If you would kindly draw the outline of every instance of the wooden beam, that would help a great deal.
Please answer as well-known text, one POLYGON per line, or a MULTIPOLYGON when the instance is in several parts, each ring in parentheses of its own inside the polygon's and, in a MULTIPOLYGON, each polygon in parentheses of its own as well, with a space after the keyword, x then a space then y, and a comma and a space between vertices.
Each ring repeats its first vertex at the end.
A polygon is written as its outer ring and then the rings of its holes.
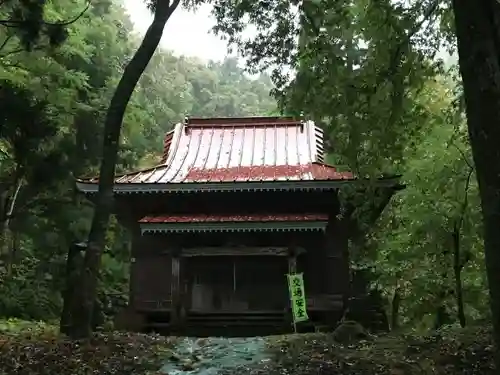
POLYGON ((341 294, 324 294, 322 295, 313 295, 306 299, 308 310, 325 311, 330 311, 341 310, 344 306, 343 300, 344 296, 341 294))
MULTIPOLYGON (((182 257, 212 256, 280 256, 284 257, 289 256, 289 247, 229 247, 226 246, 222 247, 204 247, 182 248, 182 257)), ((305 252, 305 249, 300 248, 299 253, 305 252)))

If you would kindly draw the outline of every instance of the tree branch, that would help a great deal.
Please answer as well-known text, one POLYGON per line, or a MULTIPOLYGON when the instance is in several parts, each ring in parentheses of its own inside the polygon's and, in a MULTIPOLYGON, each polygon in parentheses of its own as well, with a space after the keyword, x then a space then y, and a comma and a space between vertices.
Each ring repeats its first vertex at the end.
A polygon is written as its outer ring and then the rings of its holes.
MULTIPOLYGON (((71 19, 67 21, 57 22, 52 23, 43 21, 42 24, 48 26, 67 26, 75 22, 82 17, 89 8, 91 4, 89 0, 86 5, 85 7, 78 15, 71 19)), ((2 25, 6 27, 10 27, 17 28, 21 26, 27 25, 31 22, 30 21, 22 20, 0 20, 0 25, 2 25)))
POLYGON ((1 154, 5 157, 9 159, 12 157, 7 153, 7 152, 0 148, 0 154, 1 154))
POLYGON ((9 41, 13 36, 14 35, 8 35, 5 39, 0 47, 0 51, 6 46, 9 41))
POLYGON ((78 20, 86 13, 89 8, 92 2, 88 1, 84 9, 76 16, 72 19, 68 21, 55 23, 54 24, 46 23, 45 22, 46 25, 59 26, 67 26, 71 24, 72 24, 78 20))
POLYGON ((474 169, 471 167, 469 170, 466 181, 464 189, 464 199, 462 203, 459 220, 458 225, 458 230, 460 230, 463 224, 464 219, 466 210, 468 206, 468 194, 471 180, 474 169))
POLYGON ((434 0, 424 12, 422 20, 419 22, 405 34, 401 41, 398 43, 393 53, 388 67, 384 73, 380 74, 376 83, 375 87, 377 88, 389 77, 393 76, 396 72, 398 64, 402 57, 403 47, 405 47, 410 43, 411 39, 422 27, 424 23, 430 19, 437 9, 440 2, 439 0, 434 0))
MULTIPOLYGON (((4 58, 11 55, 23 52, 27 51, 26 50, 26 49, 21 47, 14 50, 8 52, 3 55, 0 55, 0 58, 4 58)), ((30 52, 39 51, 41 51, 45 49, 47 47, 42 46, 39 46, 32 48, 30 52)))
POLYGON ((465 154, 463 150, 461 150, 452 140, 449 144, 455 147, 461 155, 464 161, 471 170, 472 171, 470 172, 471 174, 474 169, 473 163, 470 161, 468 159, 465 154))
POLYGON ((301 7, 302 13, 305 19, 308 23, 310 28, 313 32, 315 36, 319 36, 319 35, 321 31, 319 27, 317 26, 313 16, 310 12, 309 10, 310 10, 308 6, 314 4, 311 2, 302 2, 301 7))
MULTIPOLYGON (((0 66, 2 66, 4 68, 13 68, 17 69, 22 70, 28 73, 35 73, 34 71, 22 66, 18 64, 10 63, 5 63, 0 61, 0 66)), ((5 153, 0 150, 0 153, 5 153)))
POLYGON ((180 0, 174 0, 171 5, 170 5, 168 9, 167 15, 168 19, 176 9, 180 3, 180 0))
POLYGON ((29 210, 34 208, 38 206, 61 205, 72 205, 73 203, 72 199, 68 198, 53 198, 35 197, 22 204, 18 205, 16 211, 9 215, 7 215, 3 218, 0 218, 0 223, 8 219, 13 219, 17 217, 21 214, 26 212, 29 210))

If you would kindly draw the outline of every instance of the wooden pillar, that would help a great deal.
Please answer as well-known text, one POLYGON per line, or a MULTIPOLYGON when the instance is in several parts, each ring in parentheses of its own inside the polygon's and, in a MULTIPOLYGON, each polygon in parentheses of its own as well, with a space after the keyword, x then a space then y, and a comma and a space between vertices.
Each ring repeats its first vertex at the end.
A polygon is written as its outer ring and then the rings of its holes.
POLYGON ((338 222, 339 232, 344 234, 346 238, 343 238, 341 249, 341 254, 342 269, 346 282, 345 286, 343 290, 343 315, 345 316, 349 311, 349 307, 352 297, 352 272, 350 264, 350 245, 352 245, 352 228, 353 222, 350 215, 347 217, 345 217, 338 222))
POLYGON ((295 273, 297 270, 297 252, 295 247, 293 246, 292 245, 289 249, 288 256, 288 272, 291 273, 295 273))
POLYGON ((135 217, 132 211, 127 207, 117 204, 116 207, 116 215, 118 222, 126 228, 130 237, 128 244, 127 244, 130 256, 129 275, 129 295, 128 308, 135 310, 136 300, 135 294, 137 286, 135 285, 136 281, 136 272, 135 267, 136 256, 140 254, 142 242, 143 239, 138 221, 140 217, 135 217))
MULTIPOLYGON (((297 252, 295 246, 293 246, 293 245, 289 247, 288 252, 288 274, 292 274, 297 272, 297 252)), ((286 316, 286 320, 293 326, 294 333, 297 329, 296 325, 293 322, 292 307, 290 297, 289 295, 287 296, 288 300, 288 308, 286 316)), ((288 284, 288 279, 287 282, 288 284)))
POLYGON ((140 249, 140 243, 141 237, 140 233, 132 232, 131 235, 131 240, 129 246, 131 257, 130 261, 129 291, 129 298, 128 305, 134 309, 135 309, 137 301, 136 302, 137 278, 137 272, 136 257, 139 253, 140 249))
POLYGON ((180 267, 181 260, 180 253, 180 248, 175 248, 171 253, 171 324, 173 329, 178 328, 181 323, 181 298, 180 267))

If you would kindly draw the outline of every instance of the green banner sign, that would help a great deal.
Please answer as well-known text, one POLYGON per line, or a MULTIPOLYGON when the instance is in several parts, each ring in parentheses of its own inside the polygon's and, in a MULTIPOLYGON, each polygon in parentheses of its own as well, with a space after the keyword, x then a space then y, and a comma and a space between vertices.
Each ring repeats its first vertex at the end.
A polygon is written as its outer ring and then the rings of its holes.
POLYGON ((309 319, 307 313, 307 306, 306 302, 303 275, 301 272, 296 274, 287 274, 290 297, 292 308, 293 319, 294 323, 306 321, 309 319))

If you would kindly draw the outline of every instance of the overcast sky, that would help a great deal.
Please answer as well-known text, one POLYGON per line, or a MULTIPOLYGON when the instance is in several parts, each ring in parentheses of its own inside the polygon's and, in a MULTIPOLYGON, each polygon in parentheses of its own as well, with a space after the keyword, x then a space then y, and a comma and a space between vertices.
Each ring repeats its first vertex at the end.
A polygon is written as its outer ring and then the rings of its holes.
MULTIPOLYGON (((162 47, 172 51, 176 56, 181 55, 199 58, 206 61, 211 60, 222 60, 228 53, 226 42, 222 41, 210 31, 215 24, 215 20, 210 15, 210 6, 204 5, 198 9, 196 13, 189 12, 182 8, 178 8, 174 13, 166 25, 161 43, 162 47)), ((144 4, 144 0, 123 0, 126 8, 138 32, 143 33, 146 31, 151 22, 152 18, 151 14, 144 4)), ((450 57, 446 51, 440 51, 439 56, 445 59, 448 64, 452 63, 456 63, 456 56, 450 57)), ((253 34, 251 30, 247 30, 248 35, 253 34)))
MULTIPOLYGON (((225 42, 221 40, 210 32, 216 21, 210 15, 210 6, 203 6, 195 13, 189 12, 180 8, 176 10, 166 25, 161 43, 162 47, 173 51, 175 55, 195 56, 205 60, 222 60, 227 54, 227 47, 225 42)), ((151 14, 144 4, 143 0, 124 0, 125 6, 129 13, 132 20, 136 26, 137 31, 141 33, 145 32, 150 24, 152 19, 151 14)))

